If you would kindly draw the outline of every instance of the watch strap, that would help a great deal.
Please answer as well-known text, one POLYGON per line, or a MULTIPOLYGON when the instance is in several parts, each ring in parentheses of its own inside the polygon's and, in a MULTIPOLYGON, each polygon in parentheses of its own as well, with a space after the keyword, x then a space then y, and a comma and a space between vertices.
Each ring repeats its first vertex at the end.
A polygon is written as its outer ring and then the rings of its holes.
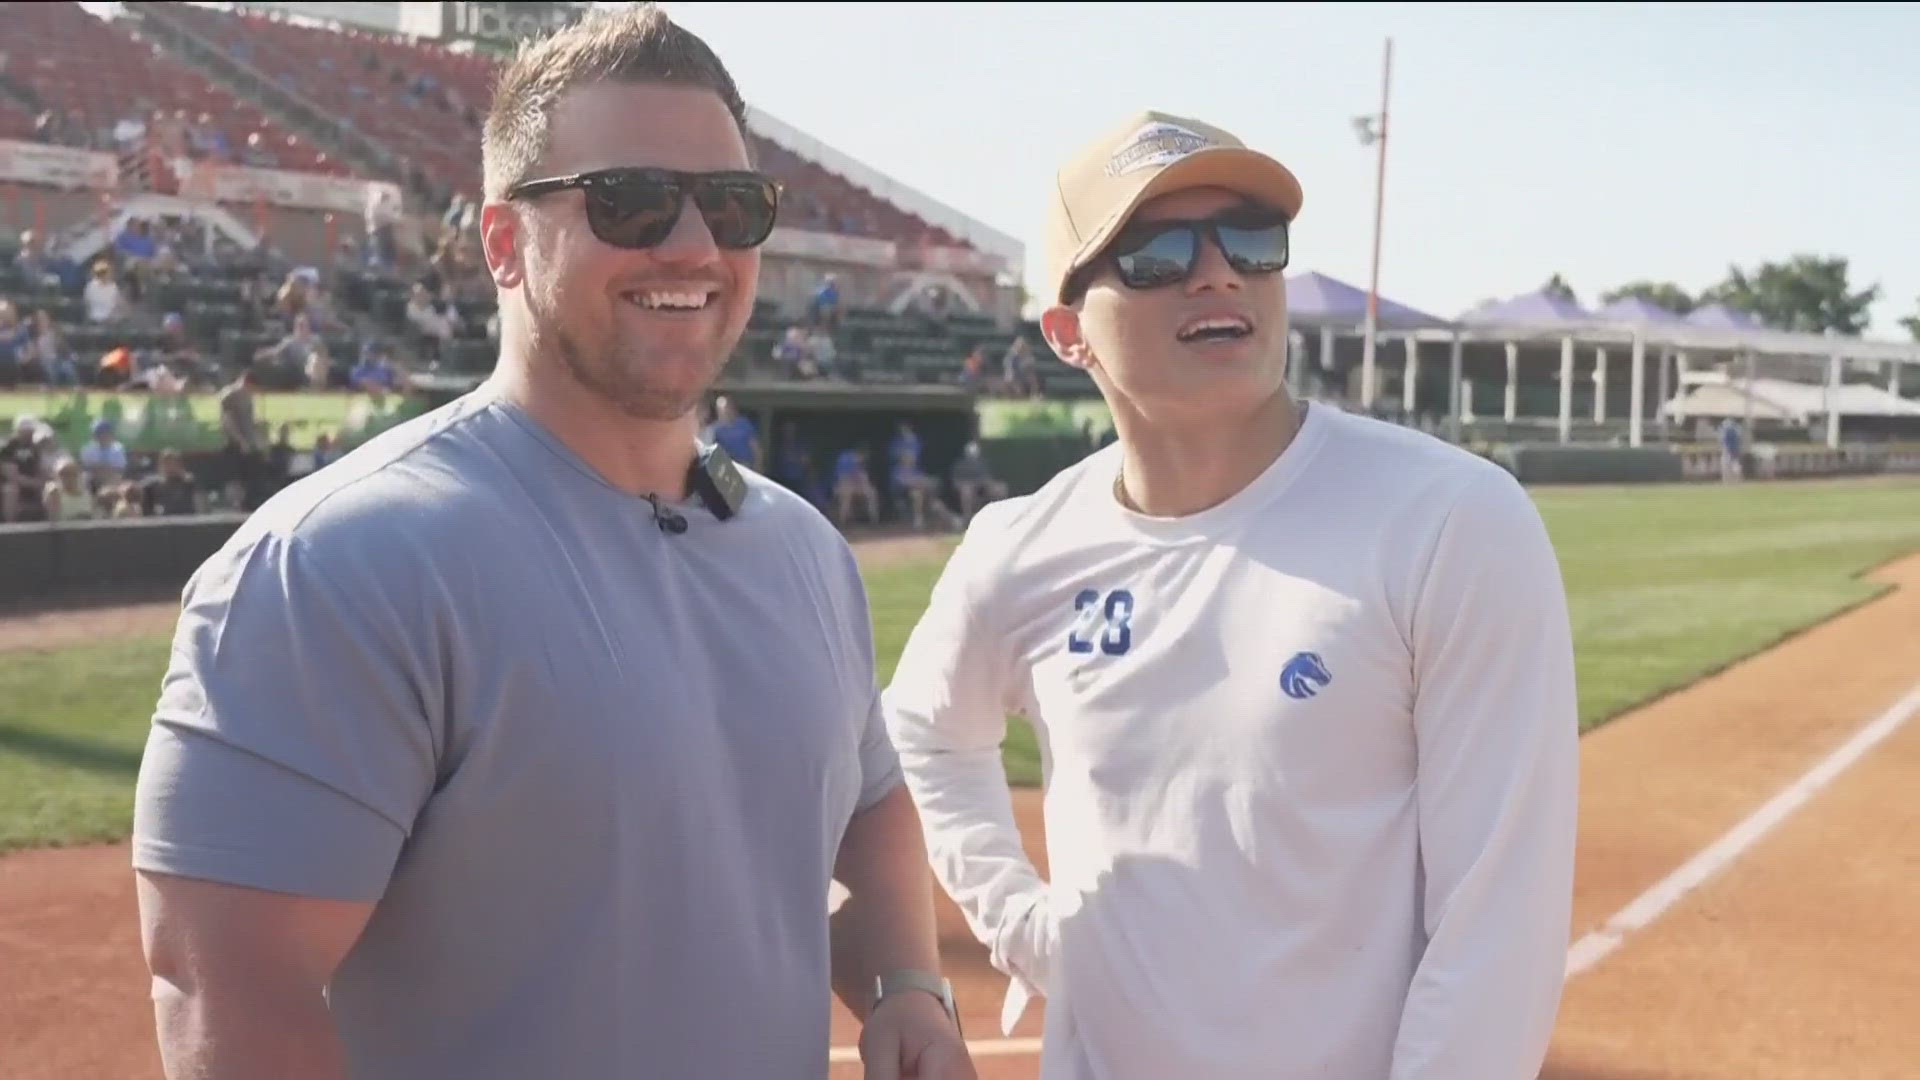
POLYGON ((933 995, 958 1028, 959 1016, 950 981, 935 973, 909 969, 902 969, 889 972, 876 977, 874 1002, 875 1006, 888 997, 906 991, 920 991, 933 995))

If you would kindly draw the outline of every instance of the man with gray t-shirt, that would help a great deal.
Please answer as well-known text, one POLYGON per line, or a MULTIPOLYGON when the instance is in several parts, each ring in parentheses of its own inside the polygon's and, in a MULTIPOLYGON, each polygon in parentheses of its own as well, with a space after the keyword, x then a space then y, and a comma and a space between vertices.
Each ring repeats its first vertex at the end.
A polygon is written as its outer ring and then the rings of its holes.
POLYGON ((133 853, 162 1060, 170 1077, 365 1080, 688 1077, 818 1080, 827 1074, 832 990, 860 1020, 868 1076, 972 1080, 938 958, 925 849, 881 719, 866 596, 848 545, 815 509, 774 483, 697 451, 698 406, 745 329, 779 192, 749 168, 739 94, 706 45, 647 6, 591 16, 507 64, 486 127, 483 247, 500 297, 501 359, 484 388, 388 432, 270 499, 191 580, 138 782, 133 853), (830 923, 826 905, 833 880, 848 894, 830 923))

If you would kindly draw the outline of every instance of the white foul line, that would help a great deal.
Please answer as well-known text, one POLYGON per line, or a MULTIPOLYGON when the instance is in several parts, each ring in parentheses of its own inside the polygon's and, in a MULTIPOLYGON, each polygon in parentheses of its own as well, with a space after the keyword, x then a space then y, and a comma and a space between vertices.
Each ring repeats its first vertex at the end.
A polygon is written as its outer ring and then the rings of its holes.
POLYGON ((1867 725, 1821 762, 1703 851, 1640 896, 1598 928, 1581 937, 1568 952, 1567 977, 1572 978, 1588 970, 1621 946, 1629 935, 1648 926, 1694 889, 1718 874, 1871 749, 1892 734, 1920 708, 1920 686, 1915 687, 1896 704, 1867 725))
MULTIPOLYGON (((1920 686, 1916 686, 1884 713, 1874 719, 1814 767, 1716 841, 1623 908, 1599 928, 1584 935, 1569 949, 1566 975, 1569 980, 1589 970, 1621 946, 1629 935, 1650 925, 1691 892, 1721 872, 1875 746, 1893 734, 1920 709, 1920 686)), ((1040 1038, 998 1038, 968 1041, 969 1052, 975 1056, 1008 1056, 1040 1052, 1040 1038)), ((831 1050, 832 1063, 858 1063, 858 1048, 844 1047, 831 1050)))

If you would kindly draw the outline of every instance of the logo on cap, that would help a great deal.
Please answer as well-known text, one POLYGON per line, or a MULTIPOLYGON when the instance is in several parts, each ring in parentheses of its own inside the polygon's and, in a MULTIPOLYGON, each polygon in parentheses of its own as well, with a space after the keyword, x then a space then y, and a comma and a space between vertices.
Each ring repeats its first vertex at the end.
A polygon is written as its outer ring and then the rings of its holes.
POLYGON ((1183 127, 1165 122, 1154 122, 1143 126, 1132 134, 1110 157, 1105 169, 1107 176, 1118 177, 1144 169, 1161 168, 1213 144, 1212 140, 1183 127))

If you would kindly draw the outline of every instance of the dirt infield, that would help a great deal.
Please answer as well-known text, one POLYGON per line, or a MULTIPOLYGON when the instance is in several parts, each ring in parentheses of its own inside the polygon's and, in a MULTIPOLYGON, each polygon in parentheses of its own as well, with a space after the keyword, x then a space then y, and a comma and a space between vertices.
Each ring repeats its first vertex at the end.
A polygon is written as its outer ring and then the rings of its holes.
MULTIPOLYGON (((1911 796, 1912 777, 1920 767, 1920 718, 1915 718, 1818 793, 1734 863, 1681 897, 1596 966, 1571 978, 1545 1080, 1799 1080, 1811 1076, 1890 1077, 1912 1075, 1911 1037, 1900 1037, 1920 980, 1920 803, 1911 796)), ((1920 682, 1920 556, 1874 574, 1897 591, 1595 732, 1583 742, 1580 843, 1574 937, 1593 931, 1753 814, 1920 682)), ((10 1080, 154 1080, 159 1076, 124 844, 0 858, 0 1019, 0 1075, 10 1080)), ((998 1044, 997 1016, 1005 981, 989 970, 953 906, 940 900, 943 947, 985 1080, 1036 1076, 1033 1054, 998 1044)), ((862 549, 863 559, 890 560, 935 550, 939 539, 905 538, 862 549)), ((1015 801, 1031 850, 1043 869, 1037 796, 1025 791, 1015 801)), ((850 1049, 858 1032, 836 1006, 834 1045, 850 1049)), ((1034 1008, 1015 1035, 1038 1036, 1040 1008, 1034 1008)), ((858 1065, 841 1064, 834 1080, 860 1076, 858 1065)))

